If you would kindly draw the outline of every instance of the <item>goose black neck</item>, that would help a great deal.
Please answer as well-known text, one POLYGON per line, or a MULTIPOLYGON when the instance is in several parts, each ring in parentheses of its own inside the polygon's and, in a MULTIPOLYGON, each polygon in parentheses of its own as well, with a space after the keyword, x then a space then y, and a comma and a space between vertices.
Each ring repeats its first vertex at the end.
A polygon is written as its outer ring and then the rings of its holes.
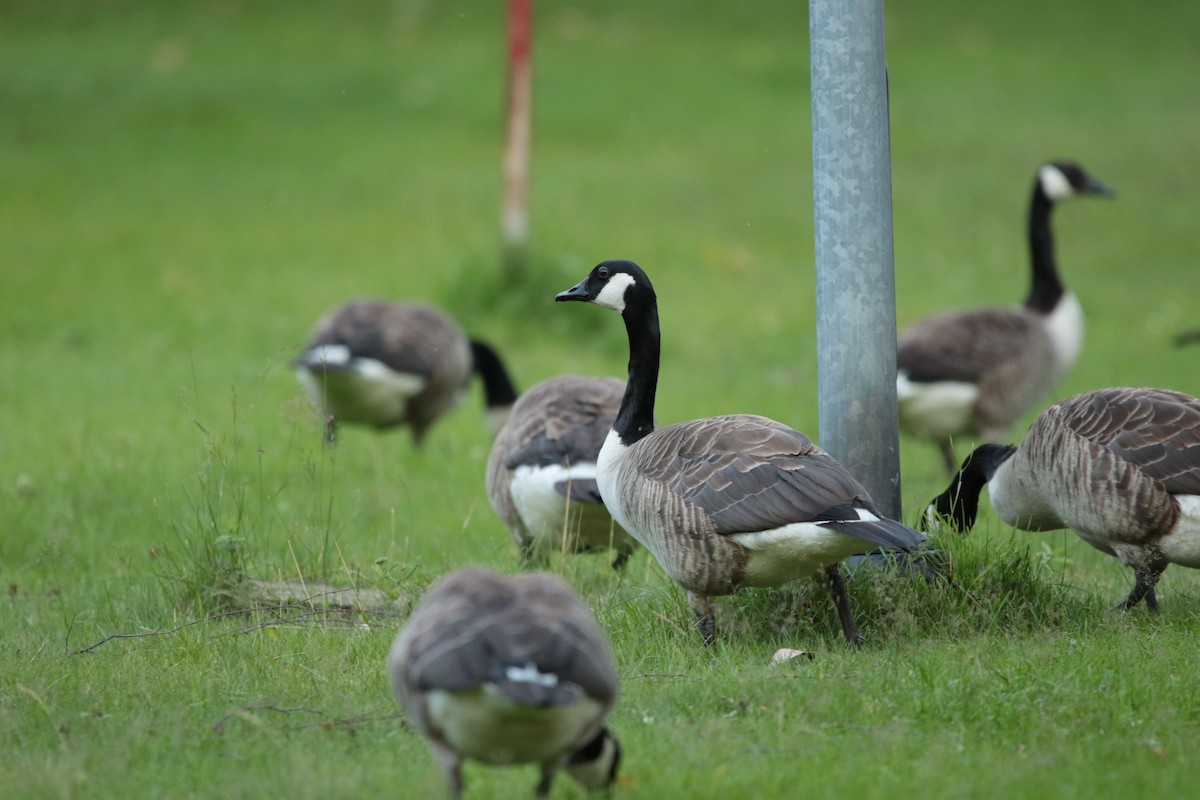
POLYGON ((1038 181, 1035 185, 1029 211, 1028 234, 1032 271, 1032 283, 1025 307, 1032 311, 1048 314, 1055 308, 1065 292, 1059 273, 1055 257, 1053 236, 1050 221, 1054 203, 1046 194, 1038 181))
POLYGON ((660 361, 661 340, 656 299, 651 289, 648 293, 629 298, 622 313, 628 336, 630 355, 628 365, 628 380, 619 411, 613 426, 623 445, 629 446, 654 431, 654 408, 660 361))
POLYGON ((473 363, 473 370, 480 376, 484 387, 485 403, 488 408, 500 408, 511 407, 517 399, 517 392, 500 356, 493 348, 486 343, 478 340, 470 340, 473 363))
POLYGON ((979 499, 982 490, 994 476, 999 467, 1015 453, 1016 448, 1008 445, 986 444, 979 447, 969 455, 945 492, 935 498, 929 506, 940 517, 947 519, 959 533, 969 532, 974 526, 978 515, 979 499))

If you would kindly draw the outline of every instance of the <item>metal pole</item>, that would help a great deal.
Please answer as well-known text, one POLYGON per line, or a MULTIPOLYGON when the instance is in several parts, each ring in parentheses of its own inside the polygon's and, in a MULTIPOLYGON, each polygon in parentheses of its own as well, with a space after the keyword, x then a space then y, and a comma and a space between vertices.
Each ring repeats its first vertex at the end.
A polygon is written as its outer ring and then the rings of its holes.
POLYGON ((529 223, 528 205, 530 160, 532 87, 532 0, 509 0, 509 20, 506 86, 505 131, 502 160, 503 188, 501 220, 504 245, 504 262, 511 273, 523 272, 528 255, 529 223))
POLYGON ((819 444, 842 462, 866 487, 883 514, 899 519, 901 512, 898 431, 896 396, 896 327, 887 82, 885 61, 882 0, 810 0, 810 25, 819 415, 819 444))

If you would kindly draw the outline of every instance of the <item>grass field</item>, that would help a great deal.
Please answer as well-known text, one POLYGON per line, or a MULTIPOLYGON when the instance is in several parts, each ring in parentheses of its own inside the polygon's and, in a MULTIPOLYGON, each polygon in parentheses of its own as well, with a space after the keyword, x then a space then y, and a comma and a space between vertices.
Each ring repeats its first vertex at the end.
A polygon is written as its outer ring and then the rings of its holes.
MULTIPOLYGON (((351 296, 417 297, 440 304, 503 350, 521 387, 563 371, 622 375, 627 344, 614 314, 550 302, 602 258, 636 259, 658 287, 665 340, 657 416, 663 421, 750 410, 817 432, 807 22, 804 3, 537 3, 533 265, 517 286, 500 282, 498 196, 504 4, 365 0, 346 3, 8 1, 0 6, 0 576, 0 796, 19 798, 438 797, 443 780, 421 740, 404 728, 383 676, 383 660, 407 606, 436 575, 469 562, 516 570, 516 551, 483 495, 487 440, 477 391, 415 451, 406 436, 348 430, 330 453, 287 365, 320 313, 351 296), (253 578, 383 590, 386 607, 332 618, 308 603, 282 603, 256 614, 219 615, 253 578)), ((825 593, 804 584, 723 599, 719 645, 700 647, 681 594, 643 553, 619 579, 601 558, 556 559, 552 565, 587 597, 613 641, 624 682, 612 723, 628 754, 616 797, 1108 798, 1189 796, 1200 778, 1200 692, 1192 683, 1200 624, 1200 574, 1173 567, 1160 583, 1161 617, 1106 612, 1132 583, 1127 570, 1066 533, 1014 534, 988 512, 972 539, 945 542, 969 581, 970 595, 894 577, 852 581, 867 647, 846 653, 825 593), (780 645, 809 650, 813 660, 768 665, 780 645)), ((1055 396, 1108 385, 1160 385, 1200 394, 1200 349, 1172 349, 1171 336, 1200 322, 1200 47, 1200 5, 1186 1, 895 3, 887 7, 899 323, 945 308, 1022 299, 1026 289, 1025 206, 1035 166, 1052 157, 1077 158, 1120 195, 1061 208, 1054 218, 1063 273, 1088 312, 1083 358, 1055 396)), ((945 486, 935 448, 902 440, 903 498, 909 516, 945 486)), ((526 796, 536 779, 530 770, 467 770, 468 797, 526 796)), ((553 796, 583 796, 564 779, 553 796)))

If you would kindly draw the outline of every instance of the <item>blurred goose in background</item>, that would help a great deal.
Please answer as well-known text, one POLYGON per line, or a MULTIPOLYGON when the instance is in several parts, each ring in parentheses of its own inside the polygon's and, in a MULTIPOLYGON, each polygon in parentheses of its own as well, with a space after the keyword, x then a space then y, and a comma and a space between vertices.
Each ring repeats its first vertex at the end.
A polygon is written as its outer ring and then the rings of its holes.
POLYGON ((302 353, 292 363, 304 391, 324 415, 326 443, 334 444, 339 423, 360 424, 382 429, 408 425, 415 445, 420 447, 433 421, 459 404, 474 373, 482 378, 489 423, 494 434, 500 428, 517 395, 499 354, 484 341, 469 340, 458 324, 445 313, 428 305, 359 299, 337 307, 320 320, 302 353))
POLYGON ((430 588, 392 645, 387 661, 392 688, 411 725, 429 740, 434 756, 446 773, 452 799, 463 793, 462 761, 469 759, 492 765, 537 763, 542 771, 534 796, 547 797, 557 773, 563 768, 587 790, 607 788, 615 780, 620 758, 620 746, 604 724, 617 695, 617 676, 609 645, 591 612, 562 580, 544 572, 507 577, 483 568, 467 568, 443 578, 430 588))
POLYGON ((564 375, 542 381, 520 395, 505 425, 493 443, 487 467, 486 488, 491 505, 510 530, 526 565, 543 565, 549 551, 573 552, 618 551, 612 567, 621 569, 638 544, 614 521, 603 505, 596 481, 596 459, 616 416, 626 384, 618 379, 564 375))
POLYGON ((1175 346, 1181 347, 1200 342, 1200 328, 1183 331, 1176 335, 1174 342, 1175 346))
POLYGON ((685 589, 701 635, 707 644, 716 636, 712 596, 732 594, 745 586, 774 586, 799 578, 823 576, 831 591, 846 640, 854 647, 862 641, 837 564, 848 556, 881 546, 907 551, 925 539, 922 534, 879 514, 861 484, 839 463, 795 429, 758 415, 731 415, 706 418, 655 429, 654 408, 660 357, 660 332, 655 291, 642 269, 631 261, 605 261, 576 286, 557 295, 557 300, 590 302, 622 313, 629 341, 628 381, 616 420, 601 449, 597 466, 597 480, 602 498, 615 520, 654 555, 670 577, 685 589))
POLYGON ((1029 295, 1021 308, 988 307, 933 315, 914 324, 898 336, 897 390, 901 428, 913 436, 937 442, 950 473, 958 466, 952 448, 953 437, 978 436, 987 441, 996 441, 1058 383, 1076 362, 1083 342, 1083 311, 1076 297, 1063 286, 1056 260, 1050 219, 1055 203, 1079 196, 1112 196, 1114 191, 1091 176, 1077 163, 1061 161, 1043 165, 1037 172, 1029 208, 1028 231, 1032 277, 1029 295))
POLYGON ((1037 417, 1020 446, 982 444, 967 458, 946 491, 932 501, 925 512, 927 521, 946 519, 961 533, 970 530, 976 521, 980 491, 987 485, 992 506, 1003 521, 1021 530, 1040 531, 1069 528, 1091 546, 1116 557, 1135 571, 1135 585, 1119 608, 1130 609, 1144 599, 1151 612, 1159 609, 1154 587, 1169 563, 1200 568, 1200 400, 1176 391, 1146 388, 1111 388, 1078 394, 1048 408, 1037 417))

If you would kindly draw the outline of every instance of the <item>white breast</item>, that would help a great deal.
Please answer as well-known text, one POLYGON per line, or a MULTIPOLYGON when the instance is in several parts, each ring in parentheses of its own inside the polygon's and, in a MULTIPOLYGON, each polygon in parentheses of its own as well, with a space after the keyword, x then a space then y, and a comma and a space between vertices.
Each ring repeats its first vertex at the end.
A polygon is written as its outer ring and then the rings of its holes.
POLYGON ((1077 298, 1070 292, 1066 292, 1046 320, 1045 325, 1053 345, 1058 377, 1062 377, 1076 363, 1081 351, 1084 335, 1084 316, 1082 307, 1077 298))

